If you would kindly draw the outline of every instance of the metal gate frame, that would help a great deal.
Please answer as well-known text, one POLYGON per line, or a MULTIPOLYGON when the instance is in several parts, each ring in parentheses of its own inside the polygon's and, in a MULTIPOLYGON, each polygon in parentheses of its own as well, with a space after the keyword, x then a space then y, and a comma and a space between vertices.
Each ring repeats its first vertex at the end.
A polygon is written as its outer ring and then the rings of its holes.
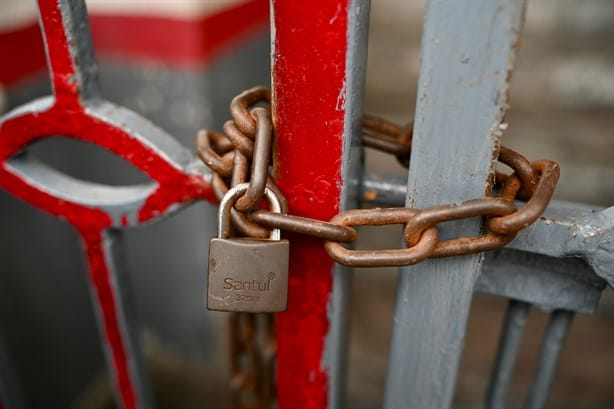
MULTIPOLYGON (((121 270, 121 230, 157 221, 196 200, 214 201, 208 170, 170 136, 137 115, 101 99, 84 4, 81 0, 38 0, 54 94, 16 109, 0 119, 0 186, 13 195, 72 224, 81 235, 95 307, 118 402, 125 408, 144 408, 153 406, 145 369, 133 331, 135 327, 121 270), (150 176, 154 184, 117 189, 71 179, 21 153, 28 143, 57 134, 87 141, 110 150, 150 176)), ((425 262, 402 272, 399 283, 391 355, 385 398, 385 407, 450 407, 452 399, 472 295, 475 289, 511 299, 487 400, 489 407, 503 407, 528 308, 533 304, 553 311, 526 406, 544 407, 565 336, 575 311, 593 312, 605 285, 614 283, 614 207, 604 210, 554 201, 545 215, 501 252, 425 262)), ((276 174, 294 214, 327 220, 341 209, 356 207, 362 188, 373 181, 363 176, 359 146, 365 71, 369 0, 337 0, 314 7, 298 0, 272 0, 272 45, 273 115, 277 132, 276 174)), ((483 196, 489 187, 488 181, 503 130, 510 74, 522 26, 525 3, 500 0, 427 1, 418 101, 416 110, 412 159, 406 190, 395 199, 411 207, 422 207, 483 196)), ((277 330, 279 407, 343 407, 350 272, 333 264, 317 240, 292 236, 289 311, 276 316, 277 330)), ((0 407, 19 407, 18 388, 8 388, 7 368, 1 364, 0 407)), ((477 233, 482 227, 479 219, 455 224, 439 232, 446 237, 477 233)))

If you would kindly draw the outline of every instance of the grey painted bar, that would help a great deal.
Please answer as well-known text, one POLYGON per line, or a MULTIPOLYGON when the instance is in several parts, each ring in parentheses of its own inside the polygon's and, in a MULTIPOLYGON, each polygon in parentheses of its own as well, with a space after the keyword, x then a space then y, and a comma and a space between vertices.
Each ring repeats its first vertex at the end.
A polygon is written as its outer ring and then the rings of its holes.
POLYGON ((515 365, 518 352, 520 348, 529 312, 530 304, 520 301, 514 300, 510 300, 502 329, 497 356, 487 392, 486 403, 486 407, 490 409, 504 409, 506 406, 506 400, 515 365))
MULTIPOLYGON (((524 1, 490 0, 429 0, 427 5, 422 46, 422 56, 408 186, 407 206, 420 208, 484 196, 501 132, 500 125, 507 106, 508 82, 524 13, 524 1)), ((445 408, 451 405, 474 285, 482 266, 482 254, 429 261, 403 271, 399 279, 388 374, 383 405, 387 408, 445 408)), ((479 234, 481 227, 478 220, 467 220, 443 226, 439 235, 444 238, 479 234)))
MULTIPOLYGON (((348 39, 346 55, 346 95, 343 139, 344 143, 342 172, 344 183, 342 187, 341 209, 357 208, 359 190, 354 182, 362 174, 361 140, 363 107, 365 84, 368 28, 369 22, 370 0, 351 0, 348 10, 348 39)), ((345 408, 345 400, 348 345, 349 309, 352 278, 352 269, 336 264, 333 270, 333 290, 329 304, 330 331, 325 342, 324 361, 323 365, 328 369, 329 391, 328 408, 345 408)))
POLYGON ((538 363, 534 376, 531 388, 525 407, 528 409, 540 409, 545 407, 554 381, 559 360, 567 334, 574 316, 574 312, 563 310, 557 310, 552 313, 542 343, 538 363))
POLYGON ((562 309, 585 313, 593 313, 596 309, 606 284, 606 282, 595 274, 584 260, 573 258, 557 258, 505 248, 497 251, 486 253, 483 270, 476 284, 475 291, 499 296, 529 303, 542 310, 547 311, 562 309))
MULTIPOLYGON (((109 267, 115 294, 119 298, 115 299, 118 319, 122 333, 126 355, 130 362, 130 373, 136 394, 137 408, 154 408, 154 398, 147 363, 139 341, 139 333, 142 327, 137 317, 137 312, 134 305, 135 301, 131 284, 126 269, 126 264, 124 252, 124 241, 123 232, 119 230, 109 230, 104 233, 104 255, 109 267)), ((94 307, 98 320, 98 324, 102 334, 104 324, 102 314, 95 303, 94 307)), ((113 360, 109 346, 104 344, 108 368, 113 368, 112 364, 113 360)), ((116 381, 113 386, 117 404, 121 407, 120 392, 116 381)), ((92 298, 96 297, 94 288, 92 288, 92 298)))

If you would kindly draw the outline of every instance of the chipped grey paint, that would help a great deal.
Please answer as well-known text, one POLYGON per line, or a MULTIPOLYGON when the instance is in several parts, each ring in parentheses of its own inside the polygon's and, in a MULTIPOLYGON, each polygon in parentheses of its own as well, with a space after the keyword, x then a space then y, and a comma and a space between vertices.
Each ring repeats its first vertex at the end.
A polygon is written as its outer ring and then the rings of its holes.
POLYGON ((586 206, 564 202, 553 202, 540 219, 519 234, 509 247, 521 250, 542 254, 553 257, 579 257, 585 260, 600 277, 607 281, 610 286, 614 286, 614 207, 603 209, 598 209, 586 206))
POLYGON ((542 310, 549 311, 557 309, 563 309, 586 313, 591 313, 596 310, 602 292, 606 285, 605 281, 595 275, 590 267, 582 260, 575 258, 560 259, 506 248, 486 254, 484 269, 477 282, 475 290, 480 292, 492 294, 533 304, 542 310))
MULTIPOLYGON (((422 56, 406 206, 420 208, 484 196, 488 177, 492 170, 492 159, 497 148, 501 122, 507 106, 508 81, 524 13, 524 2, 504 0, 459 0, 453 1, 429 0, 427 6, 422 44, 422 56)), ((399 280, 384 404, 385 408, 445 408, 451 405, 474 285, 481 269, 483 256, 479 254, 447 259, 430 260, 402 271, 399 280)), ((445 238, 480 234, 480 222, 475 220, 466 220, 440 228, 440 237, 445 238)))
MULTIPOLYGON (((587 262, 592 271, 607 282, 610 286, 614 288, 614 207, 602 208, 584 204, 552 200, 542 216, 532 225, 523 230, 506 248, 521 250, 527 255, 546 256, 541 259, 545 265, 555 258, 566 258, 565 262, 584 274, 587 268, 586 264, 577 264, 573 258, 581 258, 587 262)), ((363 195, 363 202, 373 205, 402 206, 407 189, 403 178, 391 175, 379 175, 372 172, 364 172, 363 182, 363 190, 372 192, 373 196, 363 195)), ((493 258, 487 255, 486 264, 492 263, 493 258)), ((516 202, 516 207, 521 208, 526 203, 516 202)), ((558 271, 555 263, 553 270, 558 271)))
MULTIPOLYGON (((367 53, 367 43, 370 0, 353 0, 349 2, 346 64, 345 109, 343 141, 343 156, 342 175, 344 183, 342 187, 340 209, 343 210, 357 207, 359 200, 359 184, 353 183, 361 174, 363 164, 360 138, 361 136, 367 53)), ((333 270, 333 288, 328 307, 330 330, 325 342, 322 366, 328 372, 329 408, 345 408, 345 400, 349 325, 349 311, 352 277, 352 269, 336 264, 333 270)))

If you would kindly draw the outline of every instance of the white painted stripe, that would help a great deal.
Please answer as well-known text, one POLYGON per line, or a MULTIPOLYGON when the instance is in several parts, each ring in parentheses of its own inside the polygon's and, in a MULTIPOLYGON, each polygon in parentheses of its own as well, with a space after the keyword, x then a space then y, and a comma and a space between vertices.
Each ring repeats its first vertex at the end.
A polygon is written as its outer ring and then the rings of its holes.
POLYGON ((141 15, 191 19, 209 15, 224 9, 246 2, 246 0, 138 0, 86 0, 89 11, 102 14, 141 15))
POLYGON ((14 30, 27 25, 36 20, 37 17, 36 0, 0 0, 0 32, 5 32, 14 30))
MULTIPOLYGON (((246 2, 248 0, 85 0, 90 13, 103 14, 132 15, 158 17, 165 17, 183 19, 197 19, 246 2)), ((37 11, 36 0, 0 0, 0 32, 11 31, 25 26, 35 21, 37 17, 37 11)))

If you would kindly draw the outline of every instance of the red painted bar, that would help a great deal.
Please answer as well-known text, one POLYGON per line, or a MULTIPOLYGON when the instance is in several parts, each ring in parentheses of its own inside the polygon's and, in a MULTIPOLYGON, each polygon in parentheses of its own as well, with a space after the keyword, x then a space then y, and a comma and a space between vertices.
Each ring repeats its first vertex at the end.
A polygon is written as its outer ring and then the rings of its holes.
POLYGON ((116 154, 132 164, 157 182, 157 188, 147 199, 138 214, 138 223, 146 223, 166 213, 178 205, 202 199, 216 201, 209 182, 202 177, 185 173, 149 146, 123 129, 88 114, 76 71, 63 25, 63 17, 57 0, 38 0, 47 41, 50 73, 54 87, 55 99, 50 106, 35 112, 25 111, 0 122, 0 187, 14 196, 73 225, 81 235, 86 255, 91 285, 95 293, 94 302, 102 316, 102 337, 111 357, 111 372, 118 387, 122 407, 126 409, 141 407, 136 395, 135 380, 132 376, 130 367, 131 357, 127 355, 125 339, 121 328, 118 295, 114 287, 112 273, 105 255, 107 244, 104 239, 105 229, 112 226, 112 218, 101 209, 88 207, 53 195, 50 191, 14 171, 8 161, 23 150, 27 145, 43 138, 59 135, 95 144, 116 154))
MULTIPOLYGON (((273 99, 274 119, 277 135, 276 170, 280 187, 288 199, 290 212, 296 215, 328 220, 339 211, 342 180, 341 174, 345 107, 347 28, 349 0, 321 2, 315 8, 312 3, 299 0, 272 0, 274 44, 273 60, 273 99)), ((325 252, 321 241, 301 236, 291 236, 288 311, 276 315, 278 355, 278 395, 280 408, 326 408, 329 400, 328 374, 323 367, 323 355, 330 324, 327 309, 331 295, 333 262, 325 252)))
MULTIPOLYGON (((109 56, 128 61, 148 61, 177 69, 196 70, 202 69, 225 53, 239 46, 244 41, 265 28, 269 17, 269 9, 267 0, 250 0, 210 15, 201 16, 193 19, 186 19, 131 15, 91 14, 90 19, 90 26, 96 53, 102 56, 109 56)), ((0 84, 10 85, 43 71, 46 66, 45 53, 38 23, 33 23, 17 30, 0 33, 0 57, 3 61, 10 60, 11 64, 0 64, 0 84), (24 47, 28 47, 28 52, 23 52, 24 47)))
POLYGON ((128 363, 117 319, 116 298, 110 282, 110 274, 104 258, 102 238, 103 230, 111 226, 111 218, 99 209, 87 208, 53 196, 33 185, 27 180, 12 172, 7 165, 7 160, 32 141, 58 134, 96 144, 118 154, 157 181, 160 186, 148 199, 139 214, 139 223, 145 223, 163 214, 175 205, 201 199, 216 201, 209 183, 194 175, 186 175, 121 130, 88 116, 80 105, 74 103, 74 96, 62 101, 59 95, 56 105, 44 114, 20 116, 0 124, 0 187, 17 197, 55 216, 66 220, 80 232, 85 248, 91 281, 96 292, 97 300, 104 321, 103 336, 113 358, 114 370, 121 393, 122 406, 128 409, 137 407, 129 373, 128 363))

